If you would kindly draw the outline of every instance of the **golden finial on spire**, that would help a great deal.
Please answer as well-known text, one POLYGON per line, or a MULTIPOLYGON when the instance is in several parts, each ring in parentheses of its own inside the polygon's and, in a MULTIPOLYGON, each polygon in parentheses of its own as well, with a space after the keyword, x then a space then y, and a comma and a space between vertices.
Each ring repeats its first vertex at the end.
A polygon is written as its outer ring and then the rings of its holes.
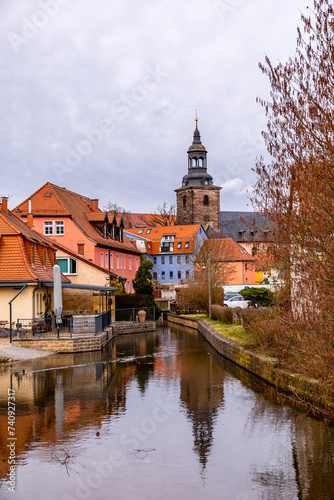
POLYGON ((195 120, 197 123, 198 119, 197 114, 197 109, 195 109, 196 115, 195 120))

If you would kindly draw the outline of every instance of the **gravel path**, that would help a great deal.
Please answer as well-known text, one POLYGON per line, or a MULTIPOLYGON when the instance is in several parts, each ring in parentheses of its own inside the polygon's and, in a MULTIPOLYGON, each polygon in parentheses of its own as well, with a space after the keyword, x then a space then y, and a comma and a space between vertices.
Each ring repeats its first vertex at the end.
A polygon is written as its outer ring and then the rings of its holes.
POLYGON ((29 360, 47 356, 55 353, 56 352, 44 351, 40 350, 21 347, 8 345, 0 348, 0 358, 10 358, 16 360, 29 360))

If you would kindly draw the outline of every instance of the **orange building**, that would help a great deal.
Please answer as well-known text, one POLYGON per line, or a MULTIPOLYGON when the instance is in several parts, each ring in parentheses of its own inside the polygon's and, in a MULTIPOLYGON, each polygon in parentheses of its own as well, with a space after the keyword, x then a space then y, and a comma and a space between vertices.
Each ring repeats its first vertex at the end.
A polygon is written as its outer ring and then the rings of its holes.
POLYGON ((98 200, 89 198, 47 182, 14 210, 14 213, 24 221, 30 212, 33 214, 33 228, 47 238, 55 240, 90 261, 105 269, 113 272, 124 279, 126 292, 133 293, 132 281, 140 264, 140 254, 129 241, 123 233, 123 224, 122 219, 116 220, 115 216, 102 211, 98 207, 98 200))
POLYGON ((221 239, 209 239, 204 241, 201 251, 205 255, 209 255, 212 263, 216 263, 222 262, 222 269, 227 262, 231 270, 228 274, 229 274, 227 285, 253 285, 256 283, 255 272, 255 263, 256 259, 249 254, 245 249, 245 248, 231 238, 225 238, 221 239))

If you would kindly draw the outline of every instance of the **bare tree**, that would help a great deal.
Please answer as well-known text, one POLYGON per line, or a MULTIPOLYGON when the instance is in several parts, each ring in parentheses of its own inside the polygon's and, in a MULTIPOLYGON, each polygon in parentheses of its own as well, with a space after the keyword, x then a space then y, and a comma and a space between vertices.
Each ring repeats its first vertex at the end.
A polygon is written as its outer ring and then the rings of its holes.
POLYGON ((209 314, 209 281, 210 285, 211 304, 223 304, 224 300, 224 290, 223 285, 228 283, 234 277, 235 273, 233 262, 233 251, 229 239, 209 238, 195 248, 193 253, 190 258, 193 273, 189 278, 187 287, 181 289, 178 294, 178 303, 180 308, 186 310, 202 310, 209 314))
MULTIPOLYGON (((274 241, 271 248, 274 261, 284 280, 288 292, 295 286, 294 294, 324 304, 324 313, 328 311, 328 298, 331 303, 334 296, 334 167, 334 103, 332 95, 334 80, 334 13, 330 0, 314 0, 314 8, 309 17, 302 15, 303 30, 298 28, 296 54, 286 63, 273 66, 268 57, 260 67, 262 71, 270 80, 272 102, 260 101, 268 116, 267 131, 262 133, 272 160, 268 165, 261 158, 256 164, 257 181, 255 185, 253 202, 257 208, 271 218, 275 227, 274 241)), ((311 305, 309 300, 304 303, 311 305)))
POLYGON ((157 212, 156 210, 151 216, 152 224, 156 226, 170 226, 175 225, 176 219, 176 209, 175 205, 170 205, 169 209, 167 205, 168 204, 164 203, 163 202, 163 206, 158 206, 157 212))

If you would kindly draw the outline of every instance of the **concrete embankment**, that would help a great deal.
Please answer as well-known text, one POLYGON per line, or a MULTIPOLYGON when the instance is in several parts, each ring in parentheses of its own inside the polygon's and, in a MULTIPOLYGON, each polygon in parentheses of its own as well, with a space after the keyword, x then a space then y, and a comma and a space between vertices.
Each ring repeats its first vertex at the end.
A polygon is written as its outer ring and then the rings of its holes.
POLYGON ((244 348, 235 341, 228 338, 219 333, 204 321, 200 320, 189 319, 184 316, 177 316, 169 314, 167 318, 170 322, 183 326, 197 329, 203 336, 216 350, 220 354, 281 390, 288 393, 293 394, 297 401, 303 403, 323 415, 333 418, 334 408, 334 399, 333 394, 329 394, 327 388, 323 387, 319 381, 286 371, 277 367, 278 363, 277 359, 250 351, 244 348))

